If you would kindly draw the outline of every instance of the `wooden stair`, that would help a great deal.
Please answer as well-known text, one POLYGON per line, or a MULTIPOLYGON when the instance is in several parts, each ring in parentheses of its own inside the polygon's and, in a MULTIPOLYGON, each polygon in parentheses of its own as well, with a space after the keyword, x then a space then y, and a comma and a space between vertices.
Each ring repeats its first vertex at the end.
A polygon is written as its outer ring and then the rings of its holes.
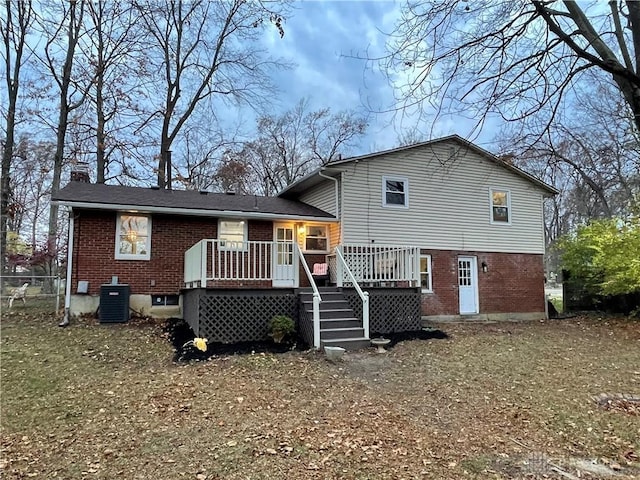
MULTIPOLYGON (((321 347, 330 346, 342 347, 348 350, 357 350, 371 346, 370 339, 365 337, 362 320, 356 317, 348 302, 344 297, 343 292, 338 287, 318 287, 322 298, 320 305, 320 333, 321 347)), ((303 289, 298 292, 302 306, 308 313, 309 318, 313 319, 313 289, 303 289)))

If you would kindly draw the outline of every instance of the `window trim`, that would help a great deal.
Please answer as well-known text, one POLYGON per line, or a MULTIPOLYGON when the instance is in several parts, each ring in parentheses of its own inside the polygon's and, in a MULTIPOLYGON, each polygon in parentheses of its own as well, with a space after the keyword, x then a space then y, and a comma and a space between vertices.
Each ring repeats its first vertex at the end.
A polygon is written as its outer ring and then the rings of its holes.
POLYGON ((433 281, 432 262, 432 258, 431 254, 424 254, 420 253, 420 260, 426 257, 427 261, 428 271, 423 273, 421 266, 421 261, 420 264, 419 275, 420 281, 421 293, 433 293, 433 281), (427 272, 429 276, 429 284, 427 289, 422 287, 422 274, 427 272))
POLYGON ((135 212, 118 212, 116 217, 115 246, 115 260, 136 260, 149 261, 151 257, 151 247, 152 225, 152 218, 150 214, 147 214, 135 212), (130 254, 120 253, 121 229, 122 224, 121 221, 122 216, 133 216, 142 217, 147 219, 147 231, 146 254, 130 254))
POLYGON ((407 177, 396 176, 390 175, 386 175, 382 177, 382 206, 386 208, 407 209, 409 208, 409 181, 407 177), (387 203, 387 193, 388 193, 386 185, 388 181, 396 181, 403 182, 404 186, 404 205, 389 203, 387 203))
POLYGON ((495 188, 491 187, 493 188, 489 188, 489 203, 490 223, 497 225, 511 225, 512 219, 511 194, 511 190, 504 188, 495 188), (506 204, 508 218, 507 222, 494 219, 494 209, 493 196, 494 192, 506 193, 507 199, 507 206, 506 204))
POLYGON ((248 222, 246 219, 236 218, 219 218, 218 220, 217 231, 218 249, 228 251, 248 251, 248 222), (223 245, 221 241, 227 241, 221 237, 222 227, 221 229, 222 222, 237 222, 243 224, 243 238, 241 247, 239 248, 231 246, 223 245))
POLYGON ((317 253, 324 254, 328 253, 330 248, 330 235, 329 226, 326 224, 309 224, 305 225, 303 245, 304 248, 303 253, 309 253, 313 254, 317 253), (307 234, 307 227, 321 227, 325 229, 325 237, 311 236, 311 238, 323 238, 326 240, 326 244, 327 248, 324 250, 307 250, 307 238, 310 238, 307 234))

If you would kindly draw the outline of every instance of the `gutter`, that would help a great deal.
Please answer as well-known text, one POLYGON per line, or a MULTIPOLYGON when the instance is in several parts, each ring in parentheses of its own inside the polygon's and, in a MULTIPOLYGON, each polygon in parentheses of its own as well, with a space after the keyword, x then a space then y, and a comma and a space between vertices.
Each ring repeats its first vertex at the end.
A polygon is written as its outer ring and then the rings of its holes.
POLYGON ((197 216, 235 218, 245 218, 264 219, 309 221, 333 223, 338 222, 338 218, 295 215, 257 212, 236 211, 224 210, 190 209, 171 207, 163 207, 123 204, 113 204, 57 200, 53 202, 72 209, 79 208, 97 210, 120 211, 154 213, 170 214, 184 216, 197 216))

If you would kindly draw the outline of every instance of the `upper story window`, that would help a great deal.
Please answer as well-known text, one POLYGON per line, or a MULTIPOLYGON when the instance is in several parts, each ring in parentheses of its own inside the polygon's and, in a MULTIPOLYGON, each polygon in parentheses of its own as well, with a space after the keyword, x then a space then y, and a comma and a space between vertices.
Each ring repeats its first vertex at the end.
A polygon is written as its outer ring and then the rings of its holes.
POLYGON ((306 227, 305 242, 305 251, 310 252, 326 252, 328 249, 328 242, 327 225, 311 225, 306 227))
POLYGON ((420 279, 421 289, 423 293, 432 292, 432 285, 431 262, 431 255, 420 255, 420 279))
POLYGON ((491 223, 507 224, 511 224, 511 216, 510 193, 508 190, 494 189, 490 189, 491 213, 491 223))
POLYGON ((245 243, 247 239, 247 222, 243 220, 220 220, 219 223, 218 232, 219 246, 226 249, 241 250, 245 250, 245 243))
POLYGON ((384 176, 382 182, 383 207, 392 207, 407 208, 409 204, 408 193, 409 182, 407 178, 401 177, 396 177, 384 176))
POLYGON ((117 215, 116 242, 116 247, 115 258, 126 260, 150 260, 151 236, 151 217, 146 215, 122 213, 117 215))

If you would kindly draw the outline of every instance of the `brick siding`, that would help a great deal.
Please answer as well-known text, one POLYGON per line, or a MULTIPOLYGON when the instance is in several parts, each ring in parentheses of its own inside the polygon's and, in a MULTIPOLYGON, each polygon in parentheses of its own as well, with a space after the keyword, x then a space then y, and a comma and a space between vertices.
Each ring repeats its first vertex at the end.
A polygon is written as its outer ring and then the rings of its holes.
MULTIPOLYGON (((73 277, 72 291, 76 291, 78 279, 89 281, 89 294, 98 294, 102 284, 111 282, 112 276, 117 276, 120 283, 130 284, 132 294, 177 294, 183 286, 184 272, 184 252, 200 240, 216 238, 218 220, 214 218, 159 215, 152 215, 151 252, 151 260, 115 260, 116 212, 108 212, 84 210, 75 213, 74 228, 73 277)), ((250 241, 271 241, 273 237, 273 227, 270 221, 252 221, 248 224, 248 236, 250 241)))
POLYGON ((422 254, 430 254, 432 259, 432 281, 433 293, 424 293, 422 299, 422 315, 458 315, 459 311, 457 268, 457 260, 459 256, 477 256, 478 276, 479 313, 514 313, 545 312, 543 256, 538 254, 520 254, 427 250, 422 250, 422 254), (488 265, 488 271, 484 273, 481 266, 484 261, 488 265))

